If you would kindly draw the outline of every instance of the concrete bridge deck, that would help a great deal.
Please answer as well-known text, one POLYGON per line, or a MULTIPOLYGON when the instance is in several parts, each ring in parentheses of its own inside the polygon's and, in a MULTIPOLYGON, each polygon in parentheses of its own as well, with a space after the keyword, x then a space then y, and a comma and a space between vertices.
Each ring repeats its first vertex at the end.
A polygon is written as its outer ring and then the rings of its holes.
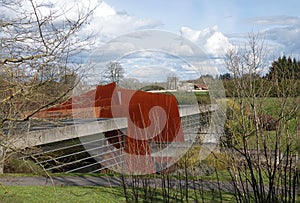
MULTIPOLYGON (((99 119, 87 119, 65 120, 59 123, 50 123, 38 124, 31 126, 30 130, 25 135, 14 142, 14 145, 19 148, 28 148, 36 146, 41 147, 35 154, 30 154, 30 157, 35 157, 34 160, 39 164, 43 165, 46 170, 53 172, 64 172, 68 173, 75 172, 79 173, 84 172, 94 173, 102 170, 103 166, 108 167, 120 166, 124 163, 124 149, 125 143, 123 139, 118 141, 118 143, 110 143, 107 139, 124 137, 123 134, 107 138, 104 136, 99 136, 99 134, 116 130, 127 129, 127 118, 121 118, 99 119), (119 145, 119 149, 114 147, 115 144, 119 145)), ((206 113, 217 110, 217 105, 193 106, 180 106, 179 110, 185 142, 171 143, 150 143, 151 153, 151 157, 154 159, 162 157, 177 157, 185 152, 193 144, 192 140, 203 133, 207 133, 200 121, 206 117, 206 113)))
MULTIPOLYGON (((127 118, 113 118, 111 119, 89 119, 71 120, 60 123, 61 127, 56 127, 53 125, 49 125, 37 127, 33 127, 31 131, 27 132, 25 136, 16 136, 19 138, 14 141, 14 146, 18 148, 22 148, 43 145, 55 142, 88 136, 89 135, 97 134, 114 130, 127 128, 127 118)), ((204 105, 202 106, 181 106, 179 109, 180 117, 185 117, 204 113, 216 110, 217 106, 215 105, 204 105)))

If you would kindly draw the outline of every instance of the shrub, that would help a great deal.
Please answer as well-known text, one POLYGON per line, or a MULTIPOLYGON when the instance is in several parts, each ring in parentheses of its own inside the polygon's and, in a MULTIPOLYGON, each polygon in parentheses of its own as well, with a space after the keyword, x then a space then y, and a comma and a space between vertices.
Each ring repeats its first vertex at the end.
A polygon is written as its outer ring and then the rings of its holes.
POLYGON ((19 158, 15 156, 11 156, 6 162, 4 166, 4 173, 31 173, 40 175, 44 175, 45 173, 45 172, 40 166, 36 165, 34 161, 30 160, 26 160, 20 159, 19 158))

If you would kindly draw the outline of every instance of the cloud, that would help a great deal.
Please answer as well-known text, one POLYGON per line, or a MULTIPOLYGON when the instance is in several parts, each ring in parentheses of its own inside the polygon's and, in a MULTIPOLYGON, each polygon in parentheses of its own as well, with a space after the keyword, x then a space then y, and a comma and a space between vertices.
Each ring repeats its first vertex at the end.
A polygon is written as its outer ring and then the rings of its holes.
MULTIPOLYGON (((131 53, 119 59, 120 64, 124 69, 124 76, 127 78, 133 78, 145 82, 147 81, 150 82, 166 81, 166 78, 172 73, 176 75, 181 80, 197 79, 200 76, 198 72, 195 67, 185 61, 181 58, 162 51, 156 50, 142 50, 135 52, 131 53)), ((101 68, 105 66, 97 66, 97 72, 101 72, 101 68)))
POLYGON ((203 30, 196 30, 186 27, 182 27, 180 31, 182 36, 190 40, 195 43, 206 53, 214 57, 223 57, 227 49, 233 46, 230 42, 228 38, 220 32, 219 33, 218 28, 219 27, 215 26, 211 28, 207 28, 203 30))
POLYGON ((201 30, 196 30, 186 27, 182 27, 180 31, 181 35, 182 36, 196 44, 207 56, 206 57, 198 58, 193 62, 197 64, 197 66, 199 73, 204 75, 206 74, 217 75, 221 72, 224 72, 224 61, 223 59, 228 49, 233 47, 233 44, 231 43, 229 38, 225 36, 222 32, 218 31, 217 25, 212 27, 201 30))
POLYGON ((173 53, 180 55, 186 56, 190 56, 194 54, 194 52, 191 46, 190 46, 186 44, 178 44, 178 43, 176 44, 174 43, 172 44, 168 47, 166 48, 167 52, 168 50, 172 50, 173 53))
POLYGON ((265 31, 267 38, 279 44, 278 48, 281 48, 281 52, 287 54, 295 54, 300 52, 300 24, 298 25, 289 26, 283 27, 279 27, 271 28, 265 31))
POLYGON ((291 25, 300 24, 300 19, 299 17, 283 15, 279 15, 275 16, 270 16, 258 17, 250 19, 249 21, 254 24, 263 25, 284 25, 282 26, 291 25))
POLYGON ((264 33, 266 38, 269 42, 268 44, 274 54, 279 55, 285 54, 290 55, 290 54, 294 55, 300 53, 300 18, 295 16, 281 15, 271 16, 258 17, 250 19, 249 21, 254 24, 265 26, 265 29, 261 31, 264 33))
POLYGON ((98 8, 94 12, 92 19, 86 29, 96 32, 100 35, 102 40, 113 39, 113 38, 129 32, 145 29, 152 29, 161 27, 162 23, 159 21, 148 19, 144 19, 133 16, 121 11, 116 11, 113 7, 109 5, 105 2, 102 2, 98 8))
POLYGON ((180 31, 182 36, 194 42, 202 44, 211 36, 216 32, 217 28, 217 26, 215 26, 211 28, 207 28, 203 30, 195 30, 188 27, 182 27, 180 31))
POLYGON ((140 81, 145 82, 161 82, 166 81, 168 75, 172 73, 172 71, 168 70, 169 69, 163 67, 149 66, 143 66, 145 67, 141 67, 134 70, 127 75, 127 77, 132 78, 136 78, 140 81))
POLYGON ((233 45, 230 43, 228 38, 224 36, 221 32, 214 32, 212 36, 208 38, 206 44, 205 42, 205 47, 208 52, 218 57, 222 56, 225 54, 226 50, 232 47, 233 45))

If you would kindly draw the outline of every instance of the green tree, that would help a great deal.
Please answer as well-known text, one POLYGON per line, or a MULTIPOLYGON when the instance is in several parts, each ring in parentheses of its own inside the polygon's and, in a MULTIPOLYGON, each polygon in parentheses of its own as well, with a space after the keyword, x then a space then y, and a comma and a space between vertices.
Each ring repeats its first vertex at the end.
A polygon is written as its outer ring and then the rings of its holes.
POLYGON ((283 57, 279 57, 276 61, 275 60, 272 64, 269 69, 269 71, 266 76, 266 78, 271 79, 269 80, 276 79, 280 80, 289 79, 300 78, 300 62, 297 62, 295 58, 292 59, 291 57, 281 56, 283 57))
POLYGON ((230 73, 223 73, 225 74, 220 74, 219 79, 224 80, 228 80, 232 79, 232 78, 230 73))
POLYGON ((269 85, 274 88, 272 88, 270 92, 270 96, 286 96, 282 94, 286 92, 290 93, 292 92, 295 94, 290 96, 295 96, 300 95, 300 62, 295 59, 290 57, 282 56, 275 60, 269 68, 269 72, 268 72, 265 77, 268 81, 269 79, 269 85), (278 86, 280 88, 275 89, 274 86, 278 86))

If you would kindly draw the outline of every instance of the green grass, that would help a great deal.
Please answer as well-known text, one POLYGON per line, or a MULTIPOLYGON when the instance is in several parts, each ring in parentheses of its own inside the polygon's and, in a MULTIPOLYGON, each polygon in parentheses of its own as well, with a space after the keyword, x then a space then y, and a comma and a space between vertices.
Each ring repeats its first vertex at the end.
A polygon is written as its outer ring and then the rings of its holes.
MULTIPOLYGON (((276 135, 281 141, 281 147, 283 151, 286 145, 287 138, 295 140, 292 147, 292 151, 296 151, 294 150, 300 147, 297 141, 300 137, 300 130, 297 134, 297 120, 300 116, 300 108, 292 114, 290 113, 294 107, 298 106, 300 101, 300 97, 292 98, 284 98, 269 97, 265 98, 256 98, 257 106, 257 111, 259 115, 267 115, 276 120, 280 118, 281 129, 280 134, 276 134, 275 130, 268 131, 264 131, 262 135, 258 134, 259 137, 252 135, 248 138, 250 148, 255 148, 258 139, 260 144, 261 149, 263 147, 262 142, 263 137, 266 141, 267 148, 273 149, 275 146, 276 135), (281 113, 283 113, 284 117, 281 117, 281 113)), ((237 120, 238 119, 242 120, 242 115, 240 111, 239 101, 236 97, 235 99, 227 99, 228 104, 228 108, 232 110, 234 115, 231 120, 229 118, 227 125, 231 131, 235 132, 237 135, 241 133, 242 126, 240 124, 237 120)), ((245 107, 243 112, 244 114, 244 118, 247 123, 247 127, 249 132, 254 129, 253 121, 249 118, 253 113, 253 109, 249 103, 252 102, 251 98, 244 98, 240 101, 244 101, 245 107)))
MULTIPOLYGON (((290 109, 295 107, 295 105, 299 105, 300 99, 300 97, 292 98, 285 98, 269 97, 261 98, 257 97, 256 99, 255 97, 256 104, 258 105, 258 109, 260 109, 262 110, 269 115, 276 117, 277 117, 280 115, 283 105, 286 110, 286 112, 290 109)), ((239 99, 244 101, 247 108, 250 108, 250 106, 247 107, 248 102, 253 102, 253 98, 245 98, 241 99, 237 98, 227 98, 226 100, 231 102, 235 101, 236 105, 238 106, 239 99)), ((298 116, 300 116, 300 111, 298 108, 298 116)))
MULTIPOLYGON (((126 199, 122 187, 103 187, 95 186, 91 187, 75 186, 0 186, 0 202, 27 203, 39 203, 70 202, 70 203, 74 202, 78 203, 83 202, 118 203, 125 203, 126 199)), ((235 202, 235 198, 233 194, 226 192, 220 192, 218 188, 211 189, 207 191, 202 190, 201 187, 195 190, 188 190, 188 201, 186 201, 185 189, 181 188, 173 189, 171 188, 163 190, 162 188, 147 188, 147 192, 142 188, 137 188, 133 189, 127 186, 127 192, 128 202, 134 202, 136 196, 139 202, 155 202, 160 203, 168 201, 169 202, 235 202)), ((300 197, 296 197, 296 201, 298 201, 300 197)))
POLYGON ((177 100, 180 105, 194 105, 198 103, 199 104, 209 104, 211 103, 211 99, 209 95, 209 92, 191 92, 179 91, 177 92, 172 92, 171 94, 175 96, 177 100))
MULTIPOLYGON (((3 185, 0 189, 0 202, 29 203, 33 203, 37 202, 39 203, 66 202, 74 202, 78 203, 82 202, 119 203, 126 202, 125 196, 121 187, 117 187, 113 188, 109 187, 83 187, 73 186, 63 187, 41 186, 9 186, 5 187, 3 185)), ((222 197, 220 197, 219 191, 189 191, 189 197, 188 201, 185 201, 185 196, 184 191, 180 191, 174 189, 169 191, 169 200, 172 202, 177 202, 182 199, 186 202, 193 202, 196 198, 202 202, 219 202, 222 200, 224 202, 232 202, 234 199, 233 195, 228 193, 221 193, 222 197)), ((162 189, 154 188, 152 193, 148 193, 145 197, 144 190, 139 189, 135 191, 138 196, 139 202, 150 202, 150 198, 154 202, 164 202, 163 193, 162 189)), ((130 188, 128 191, 129 202, 133 202, 134 198, 133 192, 130 188)))
POLYGON ((123 194, 122 188, 96 187, 63 187, 41 186, 9 186, 5 187, 0 188, 0 202, 29 203, 34 203, 36 202, 40 203, 65 202, 101 202, 105 203, 107 202, 112 203, 116 203, 125 202, 125 198, 123 194))
POLYGON ((300 97, 283 99, 284 98, 269 97, 267 98, 265 98, 265 99, 262 103, 263 108, 266 113, 267 114, 272 116, 276 118, 279 118, 281 113, 281 111, 283 108, 285 109, 284 114, 287 116, 291 116, 290 120, 288 124, 289 129, 296 129, 297 125, 296 121, 296 117, 300 117, 300 109, 298 109, 297 113, 296 111, 294 115, 290 113, 291 109, 299 105, 300 99, 300 97))
POLYGON ((209 91, 196 91, 193 93, 197 96, 202 96, 200 95, 205 96, 209 96, 209 91))
POLYGON ((299 133, 298 131, 298 136, 295 131, 290 132, 290 135, 288 136, 284 133, 277 135, 276 136, 276 131, 265 131, 262 136, 260 133, 259 136, 249 136, 248 140, 249 148, 256 149, 257 149, 257 141, 259 144, 260 149, 264 149, 264 142, 267 149, 274 150, 276 149, 276 141, 277 139, 277 144, 281 151, 285 153, 287 149, 287 145, 289 145, 289 152, 293 154, 298 153, 300 152, 299 145, 300 147, 299 137, 299 133))
MULTIPOLYGON (((107 173, 50 173, 49 175, 52 177, 121 177, 121 174, 107 173)), ((38 177, 42 176, 37 174, 31 173, 6 173, 4 174, 0 174, 0 178, 11 177, 38 177)), ((195 176, 187 177, 190 179, 212 180, 218 180, 218 179, 215 174, 209 174, 211 175, 195 176)), ((219 172, 218 170, 219 176, 219 180, 230 180, 229 177, 227 170, 220 170, 219 172)), ((144 178, 162 178, 162 174, 152 174, 148 175, 139 175, 139 177, 144 178)), ((183 176, 168 174, 169 178, 172 179, 178 179, 180 176, 183 180, 184 178, 183 176)), ((133 177, 130 175, 124 175, 124 177, 133 177)))
MULTIPOLYGON (((277 117, 279 115, 283 105, 285 103, 286 106, 285 107, 286 109, 290 109, 296 106, 293 106, 299 104, 300 100, 300 97, 291 98, 293 97, 287 98, 267 97, 262 100, 262 105, 264 109, 269 115, 277 117)), ((299 114, 299 109, 298 111, 298 116, 299 114)))

